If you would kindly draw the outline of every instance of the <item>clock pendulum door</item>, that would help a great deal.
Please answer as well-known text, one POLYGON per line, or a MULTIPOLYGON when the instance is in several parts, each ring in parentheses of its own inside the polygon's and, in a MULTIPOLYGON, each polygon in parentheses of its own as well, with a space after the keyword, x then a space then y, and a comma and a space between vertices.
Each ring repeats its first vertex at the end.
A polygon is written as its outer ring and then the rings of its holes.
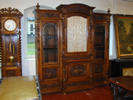
POLYGON ((13 62, 14 64, 15 54, 15 46, 12 40, 11 41, 11 37, 10 40, 8 44, 9 51, 9 55, 8 60, 9 58, 8 64, 10 65, 14 65, 13 62))

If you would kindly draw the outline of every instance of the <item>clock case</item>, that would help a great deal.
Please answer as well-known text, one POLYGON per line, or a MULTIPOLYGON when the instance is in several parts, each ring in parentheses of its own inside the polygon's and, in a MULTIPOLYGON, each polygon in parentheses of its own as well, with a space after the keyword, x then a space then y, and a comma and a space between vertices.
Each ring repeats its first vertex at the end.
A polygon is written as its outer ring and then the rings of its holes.
POLYGON ((22 71, 21 70, 21 20, 22 14, 18 9, 12 8, 8 7, 10 8, 6 8, 0 9, 0 53, 1 61, 2 71, 2 75, 3 77, 16 76, 20 76, 22 71), (5 21, 10 20, 8 19, 14 20, 16 23, 16 28, 14 30, 10 31, 6 29, 5 29, 4 25, 5 21))

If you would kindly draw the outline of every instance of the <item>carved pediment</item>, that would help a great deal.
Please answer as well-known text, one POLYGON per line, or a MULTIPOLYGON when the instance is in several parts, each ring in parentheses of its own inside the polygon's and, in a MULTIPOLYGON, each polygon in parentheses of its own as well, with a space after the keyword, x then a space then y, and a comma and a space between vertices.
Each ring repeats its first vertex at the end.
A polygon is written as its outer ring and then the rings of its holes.
POLYGON ((12 15, 21 16, 22 16, 22 14, 18 9, 9 7, 10 8, 4 8, 0 9, 0 16, 12 15))

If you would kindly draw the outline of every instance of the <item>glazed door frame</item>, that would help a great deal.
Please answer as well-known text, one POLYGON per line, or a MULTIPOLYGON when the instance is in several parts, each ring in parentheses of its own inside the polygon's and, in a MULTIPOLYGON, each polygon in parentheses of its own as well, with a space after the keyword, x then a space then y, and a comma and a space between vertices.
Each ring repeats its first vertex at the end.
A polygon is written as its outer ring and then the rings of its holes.
POLYGON ((72 91, 81 90, 89 88, 93 87, 92 86, 92 81, 91 77, 92 77, 91 69, 92 49, 92 28, 91 30, 92 24, 93 24, 91 20, 92 16, 89 13, 89 12, 86 14, 79 11, 80 12, 76 11, 78 12, 69 12, 63 15, 63 31, 62 36, 63 40, 62 44, 63 56, 62 60, 63 76, 63 90, 64 92, 68 92, 72 91), (87 46, 86 51, 74 52, 68 52, 67 38, 67 22, 68 18, 74 17, 78 17, 85 18, 87 22, 85 23, 87 23, 86 27, 87 31, 86 35, 87 41, 86 40, 87 46))
MULTIPOLYGON (((47 18, 43 17, 45 18, 41 18, 37 20, 39 28, 38 34, 39 40, 35 40, 38 41, 38 44, 36 44, 40 46, 36 47, 41 51, 37 52, 39 53, 38 60, 38 74, 39 76, 41 89, 42 93, 48 93, 52 91, 52 92, 57 91, 61 91, 62 87, 62 73, 61 64, 60 66, 62 58, 61 57, 61 40, 62 42, 61 37, 61 19, 57 18, 53 18, 51 19, 47 18), (44 41, 44 38, 43 27, 45 24, 49 24, 49 23, 57 26, 54 27, 57 28, 56 32, 54 33, 57 33, 57 37, 55 35, 54 39, 56 37, 57 39, 57 47, 54 48, 57 48, 58 53, 54 53, 58 56, 55 57, 57 57, 57 61, 54 61, 46 62, 45 58, 44 60, 45 55, 47 55, 44 51, 44 49, 47 49, 47 47, 45 48, 44 46, 48 45, 43 43, 46 42, 51 43, 47 41, 49 40, 44 41)), ((53 38, 51 37, 47 36, 49 37, 47 38, 53 38)), ((52 49, 51 46, 50 49, 52 49)), ((48 48, 49 50, 49 47, 48 48)))
MULTIPOLYGON (((103 58, 101 57, 102 58, 98 57, 97 59, 96 55, 96 52, 94 46, 95 48, 95 44, 93 44, 94 47, 93 48, 95 52, 94 55, 94 60, 92 62, 92 69, 94 86, 97 86, 102 85, 107 83, 106 80, 108 79, 108 75, 109 61, 109 57, 108 59, 109 55, 109 23, 110 25, 109 20, 105 19, 107 20, 103 19, 105 20, 95 20, 94 23, 94 31, 92 36, 93 40, 93 43, 95 43, 95 39, 96 39, 95 35, 95 31, 98 31, 95 29, 97 25, 101 25, 104 26, 104 33, 105 31, 104 35, 103 39, 104 37, 104 51, 103 58)), ((106 17, 110 17, 109 15, 106 17)), ((104 16, 103 17, 104 19, 104 16)))
POLYGON ((63 22, 64 27, 63 25, 64 29, 63 36, 64 43, 62 44, 64 44, 63 47, 63 54, 65 57, 74 56, 74 55, 77 56, 83 56, 90 55, 90 52, 91 48, 90 50, 91 44, 90 42, 91 34, 90 26, 91 28, 90 24, 91 26, 90 20, 90 16, 86 16, 81 14, 82 13, 75 13, 77 14, 73 13, 72 13, 65 15, 63 19, 64 19, 63 22), (69 52, 67 51, 68 49, 67 45, 68 47, 67 42, 68 44, 67 39, 68 39, 67 36, 67 19, 71 17, 77 17, 86 18, 87 22, 87 27, 86 25, 87 31, 86 35, 87 37, 87 42, 85 43, 87 43, 86 47, 87 45, 86 51, 85 51, 81 52, 83 51, 75 52, 69 52))

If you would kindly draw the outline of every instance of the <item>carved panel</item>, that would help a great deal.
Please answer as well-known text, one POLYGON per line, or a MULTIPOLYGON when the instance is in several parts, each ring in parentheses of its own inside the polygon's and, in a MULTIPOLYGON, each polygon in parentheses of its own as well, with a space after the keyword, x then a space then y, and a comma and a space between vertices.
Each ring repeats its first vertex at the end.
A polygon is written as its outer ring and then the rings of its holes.
POLYGON ((49 18, 53 18, 57 17, 58 19, 59 15, 58 13, 52 13, 46 12, 48 13, 44 13, 40 14, 40 17, 49 18))
POLYGON ((70 75, 73 76, 81 76, 85 74, 86 73, 86 69, 85 69, 84 65, 74 65, 76 66, 72 66, 70 69, 70 75))
POLYGON ((75 82, 67 84, 67 86, 72 86, 85 85, 89 85, 91 83, 88 81, 82 81, 80 82, 75 82))
POLYGON ((96 14, 95 12, 94 17, 94 19, 97 20, 109 20, 110 16, 106 16, 103 14, 104 15, 96 14), (100 15, 100 16, 99 17, 99 15, 100 15))
POLYGON ((18 9, 9 7, 10 8, 4 8, 0 9, 0 16, 7 15, 11 15, 9 16, 13 15, 22 16, 22 14, 18 9))
POLYGON ((95 16, 94 18, 97 20, 106 20, 107 18, 103 16, 95 16))
POLYGON ((12 76, 16 76, 16 72, 13 70, 6 70, 6 77, 12 76))
POLYGON ((21 72, 21 68, 16 66, 14 67, 10 66, 12 67, 2 67, 2 76, 6 77, 15 76, 20 76, 21 75, 20 70, 21 72))
POLYGON ((59 84, 55 83, 51 84, 41 84, 41 88, 55 88, 60 87, 59 84))
POLYGON ((50 79, 57 78, 57 68, 44 68, 43 71, 43 79, 50 79))
POLYGON ((101 82, 105 80, 106 79, 102 77, 100 78, 94 78, 93 80, 96 82, 101 82))
POLYGON ((79 13, 79 12, 83 14, 81 15, 88 15, 88 17, 91 13, 91 11, 96 7, 91 7, 87 5, 75 4, 72 4, 68 5, 61 5, 56 8, 58 10, 65 14, 66 13, 79 13))
POLYGON ((101 64, 96 64, 94 65, 95 69, 94 67, 94 73, 99 73, 103 72, 103 65, 101 64))
MULTIPOLYGON (((67 63, 63 66, 65 66, 64 69, 66 69, 62 71, 64 71, 63 80, 66 86, 74 86, 76 87, 74 88, 78 88, 79 85, 81 85, 81 86, 89 84, 90 80, 91 80, 90 77, 91 77, 90 74, 90 67, 88 63, 89 62, 77 62, 79 61, 75 62, 67 63)), ((70 87, 67 87, 66 91, 68 88, 70 87)))

